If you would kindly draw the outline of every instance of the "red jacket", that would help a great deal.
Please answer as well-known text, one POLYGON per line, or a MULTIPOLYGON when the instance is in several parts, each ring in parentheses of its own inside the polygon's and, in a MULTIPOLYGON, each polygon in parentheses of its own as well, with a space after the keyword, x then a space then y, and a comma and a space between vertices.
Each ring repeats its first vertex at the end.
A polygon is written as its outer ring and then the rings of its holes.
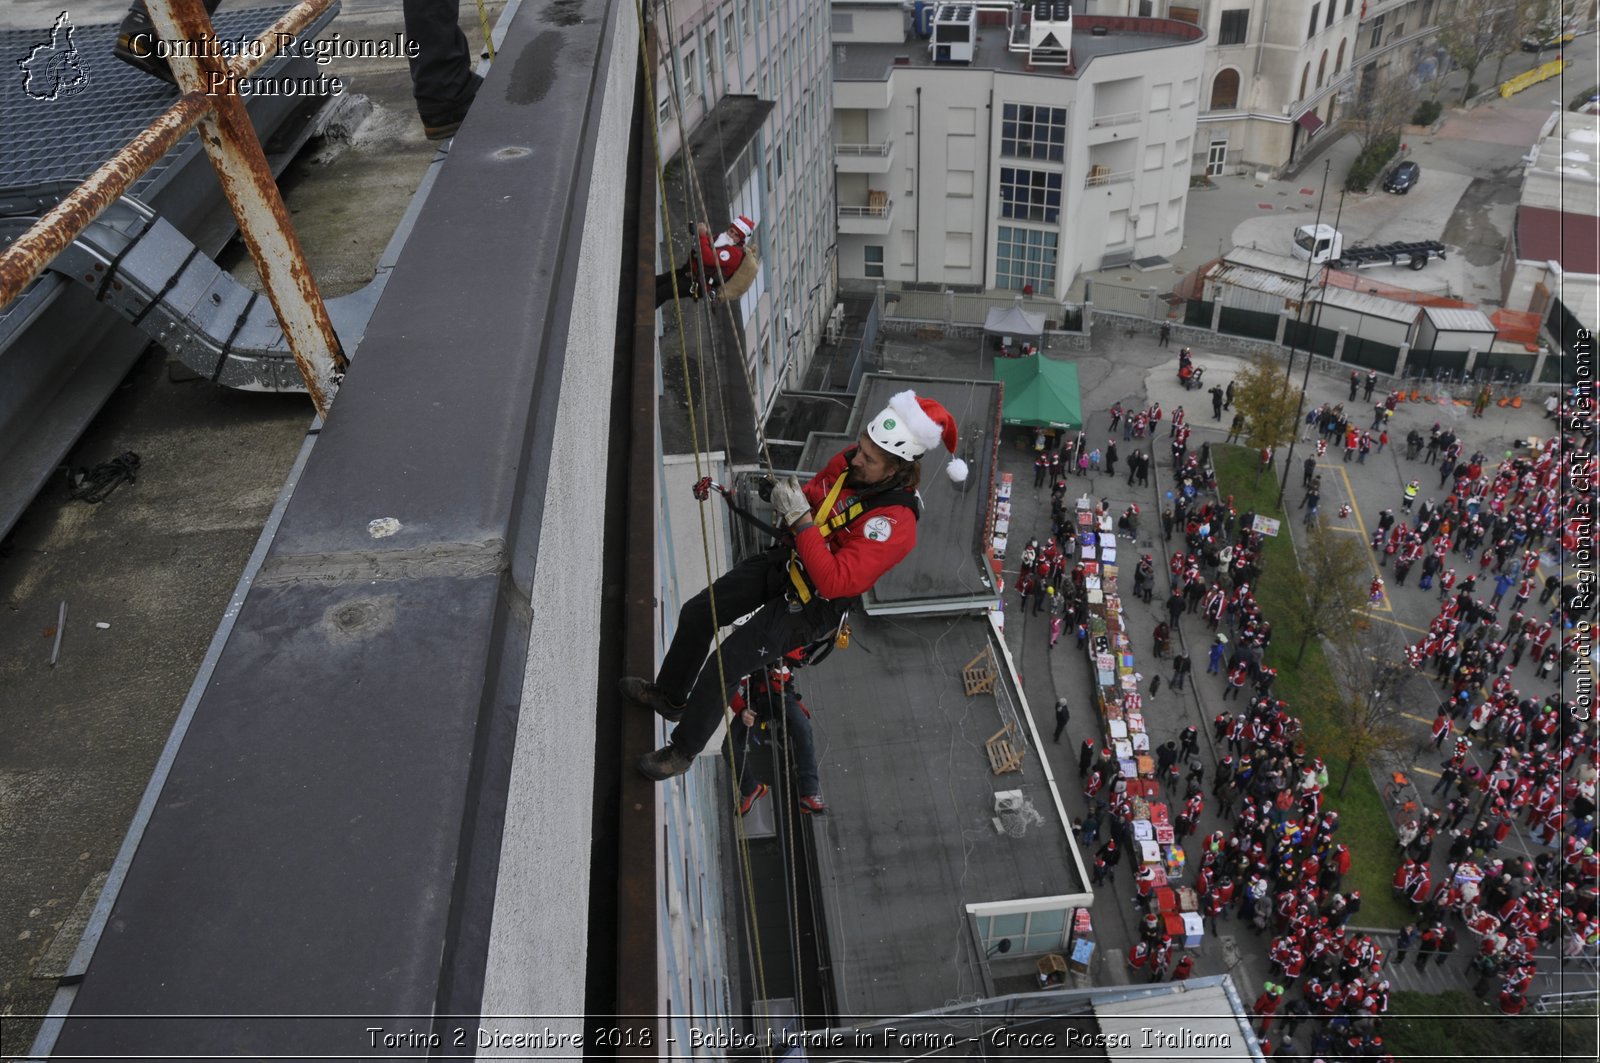
POLYGON ((722 280, 731 277, 741 264, 745 253, 742 247, 730 245, 715 248, 711 235, 702 232, 699 237, 701 267, 705 277, 714 283, 718 283, 722 280))
MULTIPOLYGON (((825 599, 851 598, 862 594, 910 553, 916 542, 916 515, 906 505, 889 505, 869 510, 824 538, 815 526, 804 528, 796 537, 796 549, 812 587, 825 599)), ((847 450, 836 455, 802 490, 813 506, 821 506, 838 477, 848 472, 847 450)), ((845 510, 855 493, 847 486, 841 490, 831 512, 823 515, 823 520, 845 510)))

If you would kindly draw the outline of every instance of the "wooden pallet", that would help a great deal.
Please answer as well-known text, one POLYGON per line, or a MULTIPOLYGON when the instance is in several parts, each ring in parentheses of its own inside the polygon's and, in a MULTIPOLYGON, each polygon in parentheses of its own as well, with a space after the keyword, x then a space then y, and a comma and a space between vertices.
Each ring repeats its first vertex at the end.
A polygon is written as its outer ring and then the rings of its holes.
POLYGON ((966 693, 969 697, 979 693, 992 693, 998 676, 998 672, 991 646, 985 645, 983 649, 963 667, 962 676, 966 693))
POLYGON ((1005 726, 985 743, 986 752, 993 772, 996 775, 1019 771, 1027 749, 1021 741, 1014 724, 1008 722, 1005 726))

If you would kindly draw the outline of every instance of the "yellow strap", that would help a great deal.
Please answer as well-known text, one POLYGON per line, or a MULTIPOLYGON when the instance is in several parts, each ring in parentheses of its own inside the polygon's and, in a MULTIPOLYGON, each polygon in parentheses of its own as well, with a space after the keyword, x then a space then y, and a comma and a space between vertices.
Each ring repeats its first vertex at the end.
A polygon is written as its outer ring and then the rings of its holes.
POLYGON ((814 516, 814 522, 818 524, 819 530, 824 536, 828 533, 822 530, 822 525, 828 521, 825 515, 830 513, 841 493, 848 475, 848 471, 839 476, 814 516))
MULTIPOLYGON (((838 477, 813 517, 814 523, 821 536, 826 537, 832 529, 832 522, 824 519, 824 515, 831 511, 843 489, 849 470, 838 477)), ((804 605, 811 600, 812 592, 803 575, 803 569, 796 551, 791 550, 791 555, 787 565, 787 571, 799 601, 804 605)))

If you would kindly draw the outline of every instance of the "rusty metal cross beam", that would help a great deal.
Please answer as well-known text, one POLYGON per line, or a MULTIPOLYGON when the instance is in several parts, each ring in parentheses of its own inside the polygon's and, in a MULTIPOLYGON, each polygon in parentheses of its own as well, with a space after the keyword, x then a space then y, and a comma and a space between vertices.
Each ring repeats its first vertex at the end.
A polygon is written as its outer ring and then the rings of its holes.
POLYGON ((326 419, 333 393, 347 362, 236 85, 250 75, 277 52, 280 42, 294 39, 335 1, 303 0, 260 34, 254 47, 243 47, 228 61, 210 44, 217 37, 200 0, 148 0, 147 8, 163 39, 186 42, 168 61, 184 95, 0 254, 0 309, 9 304, 112 203, 118 199, 195 125, 227 198, 318 413, 326 419))

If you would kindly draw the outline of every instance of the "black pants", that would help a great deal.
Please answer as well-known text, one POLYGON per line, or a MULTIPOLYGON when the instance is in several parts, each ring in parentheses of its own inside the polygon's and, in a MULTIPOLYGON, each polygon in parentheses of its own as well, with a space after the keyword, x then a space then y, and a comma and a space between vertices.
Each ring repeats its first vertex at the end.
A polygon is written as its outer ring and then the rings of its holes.
POLYGON ((687 264, 674 270, 656 275, 656 308, 658 309, 674 297, 674 277, 676 277, 676 291, 679 297, 687 299, 693 297, 692 289, 693 279, 692 272, 687 264))
POLYGON ((742 561, 682 607, 673 638, 655 682, 674 701, 687 701, 684 715, 672 733, 671 742, 683 756, 693 757, 705 747, 724 717, 726 707, 740 679, 782 659, 783 655, 835 630, 842 614, 854 601, 833 601, 813 596, 810 602, 792 612, 784 590, 793 588, 781 562, 788 552, 773 551, 742 561), (720 658, 711 653, 714 634, 710 591, 715 590, 717 621, 724 626, 754 610, 760 610, 723 639, 720 658))
POLYGON ((459 113, 474 97, 478 82, 472 71, 471 51, 466 37, 459 27, 459 0, 403 0, 404 31, 408 40, 416 45, 416 57, 408 59, 418 113, 426 120, 444 118, 459 113))

